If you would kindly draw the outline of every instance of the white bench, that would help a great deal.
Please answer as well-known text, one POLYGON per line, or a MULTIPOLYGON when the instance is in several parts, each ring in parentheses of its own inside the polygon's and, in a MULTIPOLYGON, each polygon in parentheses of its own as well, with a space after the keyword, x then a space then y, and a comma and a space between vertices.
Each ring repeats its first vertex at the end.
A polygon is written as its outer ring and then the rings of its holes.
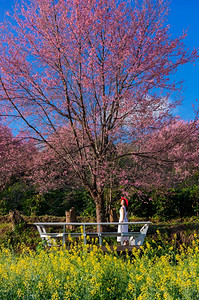
POLYGON ((42 240, 45 241, 48 246, 53 246, 52 239, 58 238, 62 238, 62 245, 66 244, 66 238, 70 236, 71 238, 76 237, 83 237, 84 244, 88 243, 87 242, 87 237, 99 238, 99 245, 102 245, 102 239, 108 237, 121 237, 121 245, 123 245, 123 237, 129 237, 129 246, 142 246, 147 233, 147 231, 151 222, 141 221, 143 222, 129 222, 121 223, 117 222, 107 223, 101 222, 103 223, 53 223, 55 222, 49 223, 34 223, 36 226, 42 240), (120 232, 112 231, 105 232, 101 230, 101 226, 112 226, 114 225, 126 225, 130 228, 131 225, 135 225, 137 226, 143 225, 139 231, 120 232), (80 232, 66 232, 66 226, 75 226, 84 229, 80 232), (47 227, 51 227, 62 228, 62 232, 47 232, 47 227), (90 232, 85 228, 89 226, 97 226, 97 232, 90 232))

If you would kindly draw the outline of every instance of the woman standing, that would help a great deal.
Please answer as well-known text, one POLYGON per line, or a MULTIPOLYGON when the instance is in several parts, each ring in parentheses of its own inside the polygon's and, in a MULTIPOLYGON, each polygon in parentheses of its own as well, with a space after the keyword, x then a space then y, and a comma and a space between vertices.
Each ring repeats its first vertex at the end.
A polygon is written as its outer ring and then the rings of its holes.
MULTIPOLYGON (((128 200, 126 198, 122 197, 121 196, 121 201, 120 216, 119 221, 120 223, 124 222, 128 222, 128 200)), ((128 231, 128 225, 118 225, 118 232, 121 233, 127 233, 128 231)), ((129 243, 129 237, 123 237, 123 245, 128 245, 129 243)), ((121 236, 118 236, 117 239, 118 242, 121 242, 121 236)))

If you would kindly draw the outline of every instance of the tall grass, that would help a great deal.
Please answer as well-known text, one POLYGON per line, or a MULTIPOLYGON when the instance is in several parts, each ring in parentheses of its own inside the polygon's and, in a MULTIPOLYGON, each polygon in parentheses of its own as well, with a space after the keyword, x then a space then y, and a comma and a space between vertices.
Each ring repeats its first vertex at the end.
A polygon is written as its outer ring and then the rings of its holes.
POLYGON ((145 247, 139 250, 134 250, 129 254, 123 255, 111 252, 105 254, 94 245, 93 250, 89 252, 86 246, 80 250, 75 244, 71 250, 53 248, 47 251, 41 249, 36 252, 24 247, 20 254, 16 254, 10 250, 3 248, 0 252, 0 299, 34 299, 38 300, 43 299, 56 299, 93 300, 97 299, 109 300, 136 299, 140 300, 171 299, 195 300, 199 298, 199 242, 196 238, 191 247, 182 247, 176 252, 172 245, 167 252, 161 250, 159 245, 156 252, 152 246, 147 243, 145 247))

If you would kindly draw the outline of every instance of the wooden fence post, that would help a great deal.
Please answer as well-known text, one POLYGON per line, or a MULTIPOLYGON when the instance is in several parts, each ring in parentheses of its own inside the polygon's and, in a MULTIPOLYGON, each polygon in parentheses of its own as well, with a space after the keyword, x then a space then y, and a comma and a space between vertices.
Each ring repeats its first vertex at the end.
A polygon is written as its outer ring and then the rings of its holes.
MULTIPOLYGON (((74 223, 72 222, 76 223, 77 221, 75 209, 73 206, 69 211, 65 211, 66 219, 66 223, 74 223)), ((75 226, 71 225, 72 226, 67 226, 70 230, 74 230, 75 228, 75 226)))
POLYGON ((17 227, 18 230, 22 230, 26 227, 27 223, 26 222, 21 215, 19 211, 15 209, 16 210, 10 210, 9 213, 10 220, 12 224, 12 228, 13 232, 17 227))

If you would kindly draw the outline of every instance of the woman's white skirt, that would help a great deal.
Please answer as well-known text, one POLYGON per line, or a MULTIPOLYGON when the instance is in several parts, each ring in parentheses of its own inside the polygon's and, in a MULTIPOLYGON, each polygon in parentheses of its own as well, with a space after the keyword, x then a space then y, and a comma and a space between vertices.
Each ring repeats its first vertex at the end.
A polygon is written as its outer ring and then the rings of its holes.
MULTIPOLYGON (((120 232, 124 233, 128 233, 128 225, 118 225, 118 233, 122 233, 120 232)), ((128 241, 129 239, 129 237, 122 237, 122 241, 128 241)), ((117 238, 117 242, 121 242, 121 236, 118 236, 117 238)))

